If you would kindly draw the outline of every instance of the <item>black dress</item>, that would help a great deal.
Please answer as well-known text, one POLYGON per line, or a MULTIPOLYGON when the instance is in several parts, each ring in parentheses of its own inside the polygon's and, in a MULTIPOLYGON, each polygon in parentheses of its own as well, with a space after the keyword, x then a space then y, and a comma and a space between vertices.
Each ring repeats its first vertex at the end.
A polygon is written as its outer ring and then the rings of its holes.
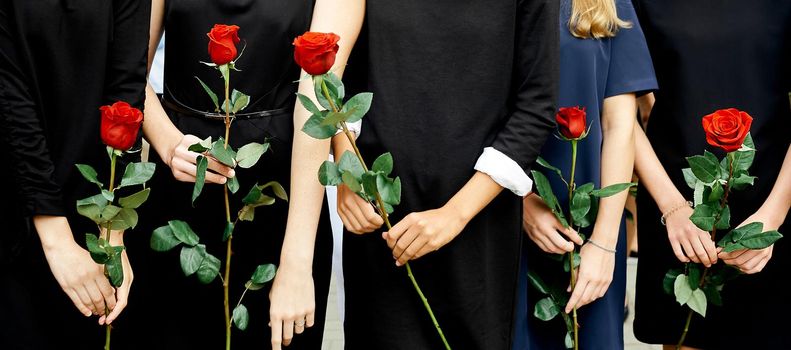
MULTIPOLYGON (((216 138, 224 134, 223 120, 211 120, 189 111, 214 111, 214 105, 193 76, 198 76, 220 95, 224 88, 219 72, 198 62, 209 60, 206 34, 215 23, 239 25, 239 36, 247 47, 236 65, 242 72, 231 72, 231 87, 251 96, 251 103, 242 113, 262 113, 254 118, 234 120, 230 133, 230 144, 236 149, 250 142, 270 142, 271 148, 252 169, 236 169, 241 186, 237 194, 231 196, 231 212, 236 213, 241 205, 241 200, 253 185, 274 180, 289 188, 291 154, 293 130, 292 113, 300 70, 293 60, 292 39, 309 28, 314 1, 196 0, 167 0, 164 22, 166 31, 163 105, 173 123, 185 134, 216 138)), ((208 285, 200 284, 195 276, 185 277, 180 269, 178 249, 167 253, 154 252, 148 246, 151 232, 169 220, 178 219, 188 222, 207 246, 207 251, 225 262, 225 244, 222 240, 225 218, 222 186, 207 184, 193 209, 191 203, 192 183, 178 182, 153 151, 159 169, 151 185, 153 198, 140 219, 144 221, 141 234, 127 239, 130 252, 147 255, 145 262, 135 261, 136 281, 126 318, 115 327, 125 349, 223 349, 225 337, 222 287, 219 278, 208 285)), ((268 263, 279 264, 288 211, 288 203, 280 201, 274 205, 257 209, 254 222, 241 222, 234 232, 231 280, 231 301, 235 304, 256 267, 268 263)), ((295 337, 291 347, 297 349, 320 349, 331 268, 332 240, 327 210, 323 210, 316 243, 313 268, 316 300, 316 325, 295 337)), ((247 293, 244 302, 250 313, 250 324, 244 332, 233 328, 233 349, 268 349, 270 342, 268 284, 266 289, 247 293)))
MULTIPOLYGON (((409 213, 440 208, 475 174, 474 166, 484 147, 493 147, 517 162, 522 169, 530 168, 553 127, 558 77, 558 2, 541 0, 426 1, 422 0, 380 1, 367 2, 367 36, 359 40, 356 51, 366 57, 362 61, 350 60, 351 71, 364 66, 367 83, 361 89, 375 93, 371 111, 364 120, 359 142, 363 156, 369 161, 387 150, 394 156, 395 171, 402 181, 402 201, 390 218, 393 225, 409 213)), ((455 239, 437 251, 412 262, 412 269, 453 349, 510 349, 521 244, 521 198, 505 190, 477 215, 455 239)), ((347 232, 344 237, 344 272, 346 299, 345 340, 347 349, 442 349, 441 342, 404 269, 395 266, 392 254, 378 232, 359 236, 347 232)), ((355 71, 346 75, 354 80, 355 71)))
MULTIPOLYGON (((739 224, 760 207, 772 189, 790 143, 791 117, 788 94, 791 83, 791 1, 734 1, 636 0, 635 4, 654 62, 660 89, 657 93, 647 132, 653 147, 676 187, 689 199, 693 193, 685 184, 681 169, 687 166, 685 157, 702 153, 704 149, 715 151, 706 144, 701 118, 718 109, 734 107, 748 112, 754 119, 751 129, 757 152, 750 174, 758 177, 753 187, 732 193, 730 198, 732 227, 739 224)), ((778 283, 786 278, 791 267, 791 241, 787 236, 776 243, 772 258, 764 270, 756 275, 742 276, 726 284, 722 296, 724 307, 709 306, 706 319, 694 316, 686 345, 708 349, 791 349, 791 334, 787 329, 787 316, 791 310, 788 294, 778 283)), ((665 227, 659 223, 660 213, 649 194, 641 187, 638 197, 640 262, 638 268, 635 331, 637 338, 645 342, 675 344, 682 331, 687 312, 676 303, 674 297, 662 293, 662 279, 668 269, 682 266, 672 253, 665 227)), ((780 231, 789 234, 787 218, 780 231)))
POLYGON ((100 106, 123 100, 138 108, 143 108, 150 8, 150 1, 140 0, 18 0, 0 0, 0 132, 4 163, 0 176, 0 230, 3 260, 0 270, 0 349, 99 349, 104 342, 104 330, 96 322, 96 317, 86 318, 73 305, 51 273, 37 235, 30 227, 29 218, 35 215, 66 216, 78 243, 84 246, 84 233, 97 231, 94 223, 76 213, 75 201, 96 194, 96 186, 84 180, 75 167, 75 163, 92 164, 104 180, 109 177, 107 154, 100 138, 100 106))

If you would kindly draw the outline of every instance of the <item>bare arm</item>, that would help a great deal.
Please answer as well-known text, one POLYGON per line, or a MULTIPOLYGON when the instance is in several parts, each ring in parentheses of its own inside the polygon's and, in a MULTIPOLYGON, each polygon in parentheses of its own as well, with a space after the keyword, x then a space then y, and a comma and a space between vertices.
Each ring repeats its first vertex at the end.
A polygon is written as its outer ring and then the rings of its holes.
MULTIPOLYGON (((273 349, 280 349, 281 343, 289 345, 294 332, 301 333, 305 325, 309 327, 313 325, 315 314, 315 297, 313 292, 312 269, 314 250, 318 223, 324 199, 324 188, 318 181, 316 173, 323 161, 328 159, 330 140, 316 140, 299 130, 311 115, 298 101, 295 106, 291 174, 291 182, 288 221, 281 254, 280 269, 275 279, 270 296, 271 301, 270 316, 273 349)), ((315 6, 310 30, 318 32, 333 32, 341 37, 333 72, 341 77, 347 61, 361 28, 365 11, 365 0, 318 0, 315 6)), ((315 100, 312 82, 308 79, 302 79, 299 84, 299 92, 315 100)))

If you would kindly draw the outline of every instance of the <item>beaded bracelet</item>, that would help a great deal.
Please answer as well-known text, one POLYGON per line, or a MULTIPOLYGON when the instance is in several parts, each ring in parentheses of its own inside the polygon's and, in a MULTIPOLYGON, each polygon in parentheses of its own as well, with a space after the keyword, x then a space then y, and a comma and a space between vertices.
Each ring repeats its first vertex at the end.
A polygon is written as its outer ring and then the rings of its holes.
POLYGON ((694 204, 692 201, 686 201, 686 202, 673 208, 665 213, 663 213, 660 219, 660 221, 662 225, 666 225, 666 219, 671 215, 677 211, 685 207, 688 207, 693 208, 694 204))
POLYGON ((587 242, 598 248, 603 250, 607 252, 615 254, 617 251, 614 249, 610 249, 603 246, 590 239, 588 239, 587 242))

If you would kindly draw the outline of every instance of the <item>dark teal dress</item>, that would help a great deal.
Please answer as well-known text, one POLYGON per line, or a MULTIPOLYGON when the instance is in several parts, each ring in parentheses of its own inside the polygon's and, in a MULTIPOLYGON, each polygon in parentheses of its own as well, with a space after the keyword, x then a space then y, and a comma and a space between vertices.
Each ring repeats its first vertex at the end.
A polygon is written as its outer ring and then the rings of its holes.
MULTIPOLYGON (((579 143, 575 181, 579 184, 591 182, 600 187, 600 176, 602 133, 600 115, 604 98, 631 93, 641 94, 657 88, 652 63, 643 34, 631 3, 626 0, 616 0, 619 19, 631 22, 633 27, 620 29, 615 37, 600 40, 575 38, 570 32, 568 23, 571 12, 571 0, 562 0, 560 18, 560 84, 559 107, 581 106, 586 108, 590 134, 579 143)), ((582 349, 614 350, 623 348, 623 312, 626 278, 625 233, 621 230, 617 246, 616 263, 613 281, 604 297, 580 309, 578 313, 580 326, 580 344, 582 349)), ((526 274, 520 276, 520 298, 517 313, 517 325, 514 349, 564 349, 565 326, 559 318, 548 322, 540 321, 533 316, 534 305, 543 296, 527 284, 526 274)), ((567 280, 567 275, 560 264, 550 259, 530 240, 526 238, 523 250, 523 264, 529 269, 536 272, 545 279, 560 278, 567 280)), ((544 159, 561 169, 566 177, 570 172, 571 160, 571 143, 553 137, 545 144, 541 154, 544 159)), ((564 208, 568 207, 565 193, 566 187, 554 174, 546 173, 564 208)), ((589 236, 592 226, 584 232, 589 236)))

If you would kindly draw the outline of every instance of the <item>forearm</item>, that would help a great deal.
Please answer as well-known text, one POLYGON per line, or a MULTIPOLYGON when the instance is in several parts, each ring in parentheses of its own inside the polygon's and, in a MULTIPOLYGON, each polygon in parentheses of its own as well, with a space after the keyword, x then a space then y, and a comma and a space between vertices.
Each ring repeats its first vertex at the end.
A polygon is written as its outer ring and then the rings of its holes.
POLYGON ((785 221, 791 205, 791 147, 788 148, 782 167, 778 175, 772 190, 767 198, 759 210, 767 212, 769 217, 776 219, 776 226, 780 226, 785 221))
POLYGON ((656 203, 660 211, 664 213, 685 202, 685 199, 673 183, 666 172, 655 153, 647 137, 642 129, 635 125, 635 147, 636 151, 635 166, 640 182, 649 192, 656 203))
POLYGON ((71 232, 67 218, 62 216, 37 215, 33 217, 33 223, 42 245, 42 249, 46 250, 62 246, 65 244, 74 244, 75 242, 73 234, 71 232))
POLYGON ((489 204, 504 188, 498 184, 489 176, 481 172, 476 172, 466 184, 444 205, 457 213, 464 222, 468 222, 489 204))
MULTIPOLYGON (((632 177, 634 161, 634 130, 635 120, 634 116, 637 110, 635 95, 629 94, 606 98, 604 104, 602 122, 603 138, 601 168, 601 187, 604 188, 611 185, 630 182, 632 177)), ((601 199, 596 222, 591 238, 598 243, 613 248, 617 243, 622 214, 628 194, 628 189, 615 195, 601 199)))
POLYGON ((171 121, 167 115, 157 95, 149 84, 146 88, 145 115, 143 126, 143 132, 146 138, 163 161, 168 162, 171 158, 171 152, 181 140, 184 135, 171 121))

